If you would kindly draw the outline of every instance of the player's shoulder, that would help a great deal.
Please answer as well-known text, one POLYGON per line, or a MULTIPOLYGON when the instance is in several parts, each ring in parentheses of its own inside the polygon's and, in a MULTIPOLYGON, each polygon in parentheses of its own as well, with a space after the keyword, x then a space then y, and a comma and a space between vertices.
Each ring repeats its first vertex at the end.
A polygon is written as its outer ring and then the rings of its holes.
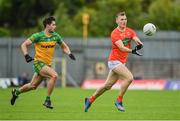
POLYGON ((61 36, 56 32, 54 32, 52 33, 53 37, 55 37, 57 41, 62 41, 63 40, 61 36))
POLYGON ((53 32, 53 36, 57 37, 61 39, 62 38, 59 33, 55 32, 53 32))
POLYGON ((61 36, 56 32, 51 33, 55 36, 61 36))
POLYGON ((126 31, 132 32, 135 32, 135 30, 129 27, 128 28, 127 26, 126 31))
POLYGON ((119 32, 118 28, 115 28, 113 31, 112 29, 111 36, 118 34, 119 34, 119 32))

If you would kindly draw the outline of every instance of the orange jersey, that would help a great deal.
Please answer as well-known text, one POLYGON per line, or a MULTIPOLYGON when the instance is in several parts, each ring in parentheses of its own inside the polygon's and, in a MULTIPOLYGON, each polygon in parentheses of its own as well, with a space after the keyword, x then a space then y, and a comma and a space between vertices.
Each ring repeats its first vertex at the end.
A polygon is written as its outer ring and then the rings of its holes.
POLYGON ((46 36, 44 32, 42 31, 43 32, 36 33, 32 35, 29 39, 34 43, 35 47, 35 55, 34 59, 40 61, 41 61, 47 64, 47 65, 51 65, 53 56, 54 54, 55 47, 56 43, 60 44, 62 43, 62 39, 59 34, 55 33, 56 32, 52 33, 52 35, 50 37, 46 36))
POLYGON ((122 32, 117 28, 116 28, 112 31, 111 35, 112 47, 112 49, 109 56, 109 61, 117 60, 123 63, 126 63, 128 55, 128 53, 127 52, 123 52, 119 49, 115 43, 116 41, 121 40, 123 43, 125 47, 130 48, 131 46, 131 39, 132 41, 134 36, 135 38, 136 34, 132 29, 128 28, 126 28, 124 32, 122 32))

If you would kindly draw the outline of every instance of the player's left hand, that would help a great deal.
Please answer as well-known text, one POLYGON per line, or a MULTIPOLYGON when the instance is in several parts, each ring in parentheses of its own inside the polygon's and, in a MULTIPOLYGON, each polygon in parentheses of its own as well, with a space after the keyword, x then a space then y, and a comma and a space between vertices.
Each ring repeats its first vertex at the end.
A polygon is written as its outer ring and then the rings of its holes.
POLYGON ((143 44, 138 44, 136 47, 137 50, 139 50, 143 48, 143 44))
POLYGON ((76 60, 75 56, 71 53, 70 52, 69 56, 72 60, 76 60))

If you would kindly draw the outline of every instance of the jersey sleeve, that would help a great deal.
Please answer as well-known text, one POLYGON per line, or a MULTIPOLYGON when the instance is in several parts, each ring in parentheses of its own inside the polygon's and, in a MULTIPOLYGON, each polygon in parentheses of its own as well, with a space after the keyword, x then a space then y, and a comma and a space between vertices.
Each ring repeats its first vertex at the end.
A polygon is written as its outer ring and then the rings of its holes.
POLYGON ((28 38, 28 39, 32 41, 33 43, 37 42, 38 38, 39 38, 39 34, 37 33, 33 34, 28 38))
POLYGON ((62 37, 58 34, 57 35, 57 42, 60 46, 61 45, 63 41, 62 37))
POLYGON ((131 39, 133 39, 136 35, 135 31, 131 29, 131 39))
POLYGON ((115 42, 122 39, 116 32, 112 32, 111 35, 111 36, 112 43, 116 43, 115 42))

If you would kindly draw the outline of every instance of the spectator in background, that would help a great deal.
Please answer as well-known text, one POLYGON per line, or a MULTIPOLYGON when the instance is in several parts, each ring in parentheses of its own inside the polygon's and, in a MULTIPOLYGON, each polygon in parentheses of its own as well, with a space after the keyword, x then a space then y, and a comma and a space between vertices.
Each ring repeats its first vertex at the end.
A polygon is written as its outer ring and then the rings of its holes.
POLYGON ((28 73, 24 72, 23 71, 22 76, 21 74, 18 78, 18 82, 19 86, 22 86, 26 84, 30 81, 28 77, 28 73))

